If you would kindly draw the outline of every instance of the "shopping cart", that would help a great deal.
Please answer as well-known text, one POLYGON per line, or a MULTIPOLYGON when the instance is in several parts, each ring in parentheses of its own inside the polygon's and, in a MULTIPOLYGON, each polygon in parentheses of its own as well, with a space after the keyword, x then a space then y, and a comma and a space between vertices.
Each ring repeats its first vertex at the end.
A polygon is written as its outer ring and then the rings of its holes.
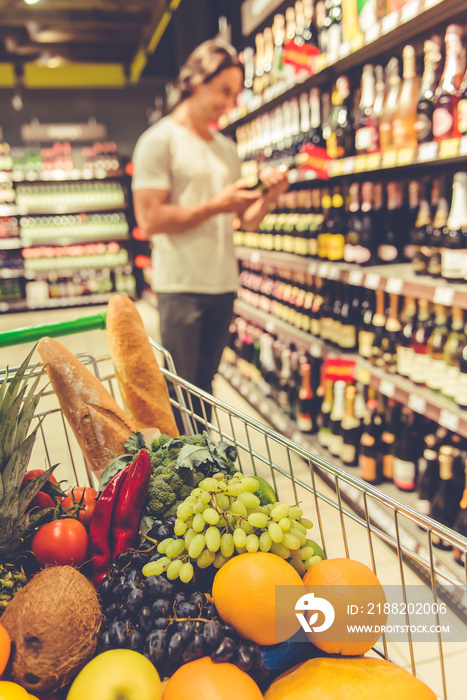
MULTIPOLYGON (((149 339, 162 364, 161 357, 167 366, 162 370, 168 384, 173 384, 175 399, 171 402, 180 412, 187 435, 205 429, 217 440, 223 440, 237 447, 239 467, 244 474, 255 474, 270 480, 281 501, 300 503, 305 515, 316 524, 313 539, 321 543, 327 557, 352 557, 370 566, 384 584, 399 585, 406 604, 408 586, 421 581, 434 604, 436 624, 440 623, 439 602, 448 601, 448 619, 465 625, 467 606, 467 567, 458 566, 458 574, 440 564, 433 543, 438 538, 461 551, 464 563, 467 553, 466 539, 338 468, 310 451, 305 445, 296 444, 258 421, 242 413, 177 376, 170 354, 155 341, 149 339), (412 538, 413 527, 423 534, 425 546, 414 546, 420 537, 412 538)), ((460 643, 447 642, 442 631, 437 631, 435 643, 414 642, 410 628, 414 620, 407 603, 405 617, 408 629, 403 641, 394 642, 383 636, 372 652, 405 667, 430 685, 441 700, 460 700, 467 696, 457 669, 465 676, 467 661, 467 633, 460 643)), ((31 462, 34 467, 43 467, 58 463, 57 476, 74 484, 95 483, 95 477, 88 468, 71 431, 62 414, 53 391, 48 386, 40 400, 36 418, 41 423, 31 462)), ((0 347, 35 341, 44 335, 57 336, 105 328, 105 312, 84 319, 0 333, 0 347)), ((120 398, 109 355, 97 358, 87 354, 77 356, 106 386, 119 403, 120 398)), ((31 376, 40 372, 39 364, 32 364, 29 369, 31 376)), ((0 370, 0 383, 5 377, 5 370, 0 370)))

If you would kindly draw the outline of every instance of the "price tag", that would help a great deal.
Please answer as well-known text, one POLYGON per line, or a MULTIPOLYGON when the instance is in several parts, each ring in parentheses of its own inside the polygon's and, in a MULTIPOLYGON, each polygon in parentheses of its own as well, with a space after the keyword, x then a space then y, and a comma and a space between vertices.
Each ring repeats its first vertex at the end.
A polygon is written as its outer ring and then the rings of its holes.
POLYGON ((399 12, 391 12, 391 13, 383 17, 382 22, 382 33, 385 34, 395 30, 399 23, 399 12))
POLYGON ((434 303, 443 305, 448 306, 452 306, 454 295, 455 290, 453 288, 446 286, 440 286, 435 289, 433 300, 434 303))
POLYGON ((371 377, 371 373, 367 370, 361 367, 357 367, 356 379, 357 381, 362 383, 366 385, 370 384, 371 377))
POLYGON ((328 278, 331 280, 338 280, 340 277, 340 268, 335 264, 331 264, 329 267, 328 274, 328 278))
POLYGON ((324 70, 327 66, 327 56, 324 52, 323 54, 319 54, 316 58, 315 63, 315 73, 318 73, 324 70))
POLYGON ((275 332, 275 323, 273 320, 269 319, 266 323, 265 328, 268 333, 274 334, 275 332))
POLYGON ((365 44, 371 43, 379 38, 381 32, 381 28, 379 22, 376 22, 365 34, 365 44))
POLYGON ((316 358, 320 358, 322 355, 322 346, 318 343, 312 343, 309 350, 311 356, 316 358))
POLYGON ((363 279, 364 275, 362 271, 358 269, 354 269, 349 272, 348 283, 351 285, 357 286, 361 286, 362 284, 363 279))
POLYGON ((422 397, 416 394, 409 394, 408 401, 408 407, 415 412, 424 415, 426 408, 426 400, 422 397))
POLYGON ((415 150, 414 148, 403 148, 398 151, 397 160, 398 166, 403 166, 411 164, 414 162, 415 150))
POLYGON ((452 138, 444 140, 440 144, 439 157, 442 159, 446 159, 455 157, 458 155, 460 140, 456 138, 452 138))
POLYGON ((397 160, 397 150, 391 149, 384 152, 382 156, 382 167, 387 168, 396 166, 397 160))
POLYGON ((439 144, 436 142, 428 142, 420 145, 418 149, 418 162, 421 163, 432 161, 437 159, 438 153, 439 144))
POLYGON ((403 279, 401 278, 391 277, 387 279, 386 284, 385 290, 387 293, 398 294, 402 293, 403 283, 403 279))
POLYGON ((379 169, 380 165, 381 158, 381 154, 379 153, 373 153, 367 155, 367 159, 366 164, 368 170, 374 170, 379 169))
POLYGON ((349 41, 343 41, 339 48, 339 58, 342 59, 348 56, 351 52, 351 45, 349 41))
POLYGON ((430 9, 430 8, 435 6, 441 2, 441 0, 425 0, 424 9, 425 10, 430 9))
POLYGON ((343 162, 343 166, 342 170, 343 174, 350 174, 354 172, 355 162, 355 158, 353 157, 349 157, 351 158, 345 158, 343 162))
POLYGON ((312 275, 316 274, 318 268, 318 264, 317 261, 313 260, 308 263, 307 269, 307 273, 312 275))
POLYGON ((357 51, 361 49, 363 47, 364 43, 364 36, 361 34, 356 35, 351 41, 351 47, 352 53, 357 51))
POLYGON ((460 139, 459 150, 459 156, 466 156, 467 154, 467 136, 465 136, 460 139))
POLYGON ((328 277, 329 269, 329 264, 327 263, 320 263, 318 267, 318 275, 323 278, 327 278, 328 277))
POLYGON ((374 273, 370 273, 366 275, 364 285, 366 288, 375 290, 378 289, 380 282, 380 277, 378 274, 374 273))
POLYGON ((344 161, 343 159, 337 159, 331 162, 331 171, 330 173, 332 177, 337 177, 342 175, 343 173, 344 161))
POLYGON ((395 387, 394 383, 391 382, 386 380, 382 380, 379 387, 379 391, 384 395, 389 396, 387 397, 392 398, 394 396, 395 392, 395 387))
POLYGON ((439 421, 440 425, 444 427, 453 432, 455 432, 458 430, 459 422, 459 417, 453 413, 444 409, 440 411, 439 421))
POLYGON ((401 22, 407 22, 417 16, 419 12, 419 7, 420 3, 419 0, 413 0, 402 7, 401 14, 401 22))
POLYGON ((259 251, 255 251, 251 253, 251 262, 255 264, 260 263, 261 257, 259 251))
POLYGON ((367 156, 365 155, 359 155, 355 157, 355 167, 354 165, 355 172, 362 172, 366 170, 367 168, 367 156))

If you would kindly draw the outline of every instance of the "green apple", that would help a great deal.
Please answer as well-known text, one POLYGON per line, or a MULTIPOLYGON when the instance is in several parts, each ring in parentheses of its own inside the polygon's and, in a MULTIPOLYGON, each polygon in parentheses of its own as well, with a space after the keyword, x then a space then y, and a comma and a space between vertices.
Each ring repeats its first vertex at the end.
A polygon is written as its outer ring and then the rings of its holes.
POLYGON ((157 671, 149 660, 138 652, 126 649, 116 649, 107 651, 95 657, 83 668, 74 681, 67 695, 67 700, 162 700, 162 691, 160 678, 157 671))

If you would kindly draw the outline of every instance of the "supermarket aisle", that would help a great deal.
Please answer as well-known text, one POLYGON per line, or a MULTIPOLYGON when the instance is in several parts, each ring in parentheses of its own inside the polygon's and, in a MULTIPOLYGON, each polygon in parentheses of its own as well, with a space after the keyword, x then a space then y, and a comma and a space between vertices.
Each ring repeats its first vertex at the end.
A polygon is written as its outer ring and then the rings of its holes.
MULTIPOLYGON (((297 496, 306 514, 316 524, 311 537, 323 544, 329 557, 340 557, 348 555, 371 565, 373 553, 377 574, 385 584, 400 584, 400 571, 397 556, 376 536, 369 537, 366 528, 346 514, 342 515, 332 504, 336 502, 335 491, 317 478, 316 489, 320 496, 319 505, 311 493, 303 488, 297 487, 297 496), (322 524, 320 532, 318 514, 322 524)), ((236 421, 221 412, 219 423, 226 434, 234 434, 239 445, 246 445, 248 449, 239 449, 242 467, 245 472, 251 471, 253 462, 258 474, 271 479, 270 461, 287 472, 292 468, 296 480, 310 485, 310 465, 270 439, 266 441, 261 430, 246 429, 241 420, 236 421), (265 457, 252 459, 251 452, 265 457)), ((96 313, 106 307, 86 307, 56 311, 48 311, 2 316, 0 326, 2 330, 80 317, 96 313)), ((436 643, 418 643, 413 646, 413 657, 416 673, 440 695, 442 694, 442 679, 439 659, 440 653, 436 643)), ((467 652, 463 643, 443 644, 448 696, 452 700, 461 700, 463 691, 455 688, 455 679, 461 676, 467 662, 467 652)), ((98 358, 108 354, 105 332, 100 330, 61 338, 61 342, 76 354, 86 353, 98 358)), ((215 381, 214 395, 228 406, 237 410, 264 424, 264 420, 250 406, 223 378, 218 376, 215 381)), ((392 642, 387 643, 390 658, 409 670, 412 666, 409 644, 392 642)), ((26 344, 9 348, 0 348, 0 365, 18 365, 31 347, 26 344)), ((141 300, 138 304, 147 332, 157 339, 157 311, 147 303, 141 300)), ((291 502, 295 497, 290 480, 275 471, 277 489, 280 497, 291 502)), ((63 441, 63 428, 58 425, 56 435, 48 435, 47 442, 53 461, 57 461, 63 441)), ((420 585, 420 578, 405 564, 403 570, 406 584, 420 585)))

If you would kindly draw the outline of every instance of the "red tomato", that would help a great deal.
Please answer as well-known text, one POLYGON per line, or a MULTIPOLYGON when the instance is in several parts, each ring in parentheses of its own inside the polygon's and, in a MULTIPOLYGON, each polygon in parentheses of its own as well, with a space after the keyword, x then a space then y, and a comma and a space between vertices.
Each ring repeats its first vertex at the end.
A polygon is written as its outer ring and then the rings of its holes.
POLYGON ((89 527, 96 504, 97 491, 90 487, 74 487, 62 501, 62 506, 67 509, 74 509, 73 495, 76 502, 84 506, 77 511, 77 518, 87 527, 89 527))
MULTIPOLYGON (((55 504, 52 498, 47 494, 39 491, 30 504, 29 508, 36 507, 39 509, 49 508, 54 508, 55 504)), ((44 473, 45 470, 36 469, 34 470, 27 471, 23 478, 22 485, 21 483, 20 492, 26 486, 29 481, 44 473)), ((58 483, 55 477, 52 473, 49 477, 49 481, 53 483, 58 483)))
POLYGON ((42 525, 32 540, 32 550, 40 565, 51 564, 80 566, 85 561, 88 542, 88 536, 84 525, 74 518, 64 518, 42 525))

